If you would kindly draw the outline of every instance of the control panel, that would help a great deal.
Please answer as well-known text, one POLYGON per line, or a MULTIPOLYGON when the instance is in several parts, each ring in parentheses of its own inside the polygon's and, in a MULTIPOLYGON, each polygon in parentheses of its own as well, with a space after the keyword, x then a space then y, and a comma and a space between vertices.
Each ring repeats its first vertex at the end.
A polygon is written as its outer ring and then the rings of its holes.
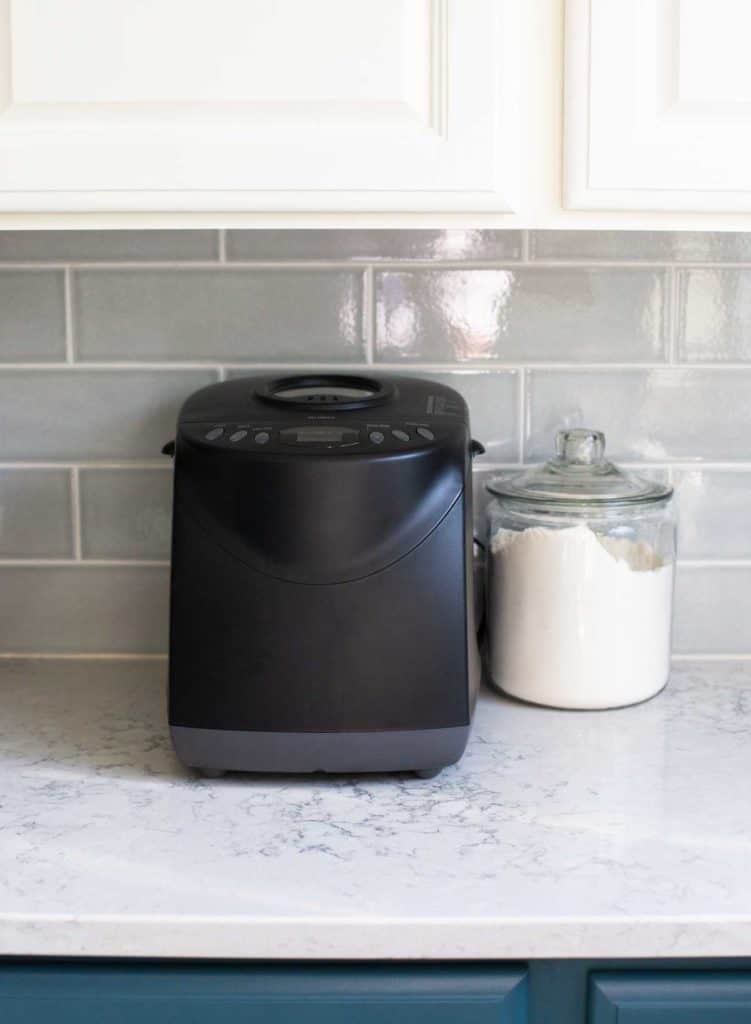
POLYGON ((219 448, 248 451, 279 451, 314 452, 401 451, 424 447, 438 440, 435 427, 422 423, 385 424, 385 423, 339 425, 319 423, 306 423, 281 427, 268 424, 233 423, 191 423, 183 425, 183 433, 192 441, 219 448))

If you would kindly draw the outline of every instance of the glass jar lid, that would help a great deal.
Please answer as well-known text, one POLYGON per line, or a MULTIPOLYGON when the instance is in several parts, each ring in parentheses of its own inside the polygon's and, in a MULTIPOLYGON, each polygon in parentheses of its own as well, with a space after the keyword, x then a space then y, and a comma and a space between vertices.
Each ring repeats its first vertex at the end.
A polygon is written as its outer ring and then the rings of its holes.
POLYGON ((613 507, 666 502, 674 492, 671 487, 624 471, 604 458, 605 436, 601 432, 584 428, 560 430, 556 436, 556 456, 546 463, 508 477, 496 477, 487 484, 488 491, 506 500, 531 505, 574 511, 576 506, 609 506, 613 507))

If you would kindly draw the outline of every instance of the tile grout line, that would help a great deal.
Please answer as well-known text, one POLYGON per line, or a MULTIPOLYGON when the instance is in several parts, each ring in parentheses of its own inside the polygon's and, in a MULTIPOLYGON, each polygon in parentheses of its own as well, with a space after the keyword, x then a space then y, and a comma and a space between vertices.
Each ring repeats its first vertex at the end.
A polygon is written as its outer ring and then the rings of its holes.
POLYGON ((520 465, 524 465, 525 451, 525 439, 527 407, 526 386, 526 367, 522 366, 519 370, 518 395, 517 394, 518 408, 518 422, 517 426, 518 432, 517 440, 518 446, 518 461, 520 465))
MULTIPOLYGON (((724 372, 751 371, 751 361, 702 362, 694 361, 671 364, 666 361, 551 361, 530 361, 523 363, 518 361, 436 362, 395 362, 384 360, 377 363, 380 368, 407 373, 448 372, 458 375, 505 373, 522 369, 577 373, 602 372, 634 372, 655 370, 704 371, 710 374, 720 374, 724 372)), ((78 360, 72 364, 66 361, 21 362, 17 361, 0 362, 0 372, 64 372, 132 371, 181 372, 216 370, 223 368, 255 370, 285 370, 302 366, 320 368, 352 369, 372 365, 362 360, 292 360, 284 362, 259 360, 246 362, 230 360, 220 363, 215 360, 176 360, 172 361, 116 360, 78 360)))
POLYGON ((38 652, 32 651, 24 652, 0 651, 0 659, 9 660, 75 660, 88 661, 93 660, 116 661, 166 661, 169 656, 165 653, 93 652, 38 652))
POLYGON ((678 276, 675 265, 671 265, 668 271, 668 297, 667 350, 666 354, 668 364, 674 367, 677 363, 678 305, 678 276))
POLYGON ((394 258, 353 257, 340 259, 321 257, 316 258, 236 260, 227 259, 224 263, 218 258, 221 251, 217 246, 217 257, 196 259, 130 260, 106 260, 0 261, 0 272, 8 270, 20 271, 59 270, 66 265, 75 270, 136 270, 183 269, 214 270, 237 269, 282 270, 361 269, 370 265, 383 269, 487 269, 510 270, 523 266, 527 268, 600 269, 664 269, 674 266, 681 269, 751 270, 751 261, 693 260, 677 261, 668 257, 660 259, 554 258, 535 258, 529 250, 527 263, 522 257, 524 245, 523 239, 519 257, 500 259, 437 258, 430 256, 422 258, 394 258))
POLYGON ((227 264, 226 235, 226 229, 220 228, 218 231, 218 250, 217 248, 218 262, 221 264, 227 264))
POLYGON ((530 265, 531 261, 530 254, 530 242, 531 244, 530 232, 527 228, 521 231, 521 239, 519 263, 521 265, 530 265))
POLYGON ((71 365, 75 363, 74 328, 73 319, 73 306, 72 271, 70 267, 66 267, 64 271, 64 332, 66 364, 71 365))
POLYGON ((57 568, 78 568, 82 569, 101 568, 117 568, 121 567, 136 568, 168 568, 170 564, 169 559, 107 558, 12 558, 2 557, 0 561, 0 568, 27 568, 34 569, 57 568))
POLYGON ((375 271, 373 265, 369 264, 364 270, 363 283, 363 307, 362 314, 363 320, 364 352, 366 364, 371 367, 375 362, 375 271))
POLYGON ((80 488, 80 472, 78 466, 73 466, 70 470, 71 500, 71 508, 73 539, 73 555, 76 562, 82 562, 82 534, 81 511, 80 488))

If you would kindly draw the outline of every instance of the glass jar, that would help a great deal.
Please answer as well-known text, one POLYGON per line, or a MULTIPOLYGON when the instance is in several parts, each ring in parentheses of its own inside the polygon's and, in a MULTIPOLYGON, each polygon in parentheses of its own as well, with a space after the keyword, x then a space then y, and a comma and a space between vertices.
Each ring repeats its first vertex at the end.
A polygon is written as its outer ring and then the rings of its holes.
POLYGON ((492 684, 509 694, 532 703, 565 708, 595 709, 625 706, 650 698, 663 688, 669 677, 676 532, 672 487, 622 471, 604 458, 605 435, 585 428, 560 431, 556 438, 556 455, 550 462, 515 475, 493 479, 487 486, 493 497, 488 507, 487 570, 488 669, 492 684))

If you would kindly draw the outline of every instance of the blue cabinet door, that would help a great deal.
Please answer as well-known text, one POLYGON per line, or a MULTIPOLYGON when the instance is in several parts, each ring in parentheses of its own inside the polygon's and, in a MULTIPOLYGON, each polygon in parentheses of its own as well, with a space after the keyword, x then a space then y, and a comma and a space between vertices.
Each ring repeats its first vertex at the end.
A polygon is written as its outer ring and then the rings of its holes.
POLYGON ((485 966, 401 966, 279 967, 125 964, 119 967, 69 963, 56 965, 7 963, 0 965, 0 1023, 9 1024, 79 1024, 89 1021, 99 1024, 341 1024, 527 1024, 526 972, 522 969, 485 966))
POLYGON ((685 971, 630 971, 596 972, 590 976, 589 993, 589 1024, 696 1024, 751 1024, 751 971, 685 971))

